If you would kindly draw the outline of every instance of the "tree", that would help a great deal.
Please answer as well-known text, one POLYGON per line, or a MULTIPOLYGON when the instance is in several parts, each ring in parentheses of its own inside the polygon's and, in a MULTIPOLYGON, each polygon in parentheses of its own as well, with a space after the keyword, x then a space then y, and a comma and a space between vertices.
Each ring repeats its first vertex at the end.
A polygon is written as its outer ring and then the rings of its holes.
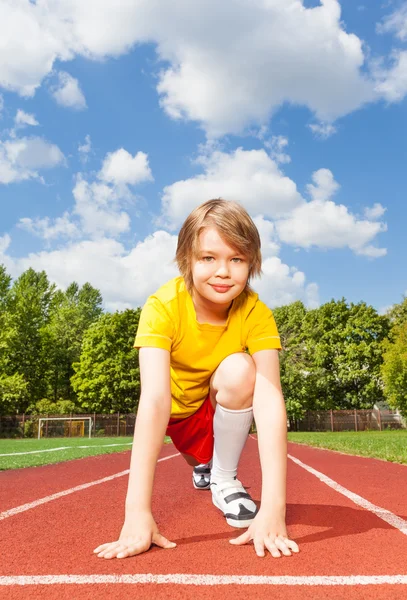
POLYGON ((55 291, 55 285, 50 285, 45 271, 35 272, 31 267, 21 275, 13 284, 8 294, 5 316, 5 329, 7 334, 4 343, 3 363, 4 373, 10 376, 17 374, 21 375, 27 384, 27 393, 24 402, 19 406, 19 410, 25 410, 29 402, 44 397, 47 386, 46 376, 48 369, 48 359, 43 342, 44 329, 48 321, 50 305, 55 291))
POLYGON ((77 283, 73 282, 65 292, 56 291, 51 305, 49 322, 44 330, 50 365, 49 380, 49 397, 53 397, 54 403, 59 398, 73 400, 74 396, 70 381, 74 373, 72 363, 79 361, 83 337, 85 332, 93 322, 97 320, 102 313, 102 298, 99 291, 86 282, 80 289, 77 283))
POLYGON ((395 409, 398 409, 403 416, 407 418, 407 320, 395 328, 393 337, 393 341, 387 340, 383 343, 384 354, 383 358, 384 360, 381 370, 384 382, 384 388, 385 396, 390 406, 395 409))
POLYGON ((281 341, 282 349, 280 353, 280 377, 288 416, 292 419, 301 418, 304 414, 308 407, 308 399, 309 399, 307 378, 308 370, 305 341, 303 331, 303 324, 307 310, 301 301, 298 301, 285 306, 276 308, 273 311, 281 341))
POLYGON ((78 402, 82 409, 90 412, 111 413, 119 411, 126 413, 135 411, 138 405, 140 385, 138 357, 138 350, 134 349, 133 345, 139 321, 140 309, 134 310, 128 309, 122 312, 110 313, 105 314, 86 331, 83 339, 82 350, 79 362, 73 364, 75 374, 71 380, 73 388, 77 395, 78 402))
POLYGON ((389 330, 389 322, 387 317, 378 315, 374 308, 363 303, 348 305, 344 298, 339 301, 331 301, 314 310, 308 311, 304 320, 303 332, 306 349, 305 365, 308 365, 307 386, 308 402, 310 407, 320 410, 333 409, 370 408, 383 397, 380 369, 382 361, 382 341, 387 337, 389 330))
POLYGON ((0 265, 0 377, 5 376, 7 349, 8 330, 7 317, 7 305, 11 281, 11 277, 7 273, 4 265, 0 265))
POLYGON ((407 322, 407 296, 403 296, 402 302, 398 304, 394 304, 387 313, 387 315, 393 325, 397 326, 403 324, 401 323, 407 322))
POLYGON ((0 415, 7 415, 23 412, 21 409, 27 401, 27 383, 22 375, 16 374, 9 376, 2 374, 0 376, 0 415))

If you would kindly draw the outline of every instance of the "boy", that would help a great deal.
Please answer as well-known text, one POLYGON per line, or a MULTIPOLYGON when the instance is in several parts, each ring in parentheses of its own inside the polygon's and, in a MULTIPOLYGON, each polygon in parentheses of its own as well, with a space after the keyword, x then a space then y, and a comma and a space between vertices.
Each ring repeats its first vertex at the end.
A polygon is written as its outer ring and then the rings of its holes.
POLYGON ((160 534, 151 512, 151 500, 155 468, 165 432, 171 436, 174 444, 193 470, 193 484, 196 489, 211 489, 213 505, 222 511, 231 526, 249 529, 230 543, 240 545, 253 540, 256 554, 264 557, 267 549, 273 557, 288 556, 299 550, 297 544, 288 538, 285 521, 286 499, 286 412, 280 384, 278 350, 282 349, 273 315, 268 307, 260 301, 249 285, 250 280, 261 273, 260 237, 256 227, 245 209, 236 203, 218 199, 208 201, 195 209, 184 222, 179 234, 176 258, 181 275, 167 283, 148 299, 142 311, 135 342, 139 350, 141 394, 134 436, 124 524, 118 541, 101 545, 93 551, 101 558, 123 558, 147 551, 153 543, 163 548, 172 548, 176 545, 160 534), (237 477, 237 467, 255 412, 262 476, 261 506, 259 510, 237 477))

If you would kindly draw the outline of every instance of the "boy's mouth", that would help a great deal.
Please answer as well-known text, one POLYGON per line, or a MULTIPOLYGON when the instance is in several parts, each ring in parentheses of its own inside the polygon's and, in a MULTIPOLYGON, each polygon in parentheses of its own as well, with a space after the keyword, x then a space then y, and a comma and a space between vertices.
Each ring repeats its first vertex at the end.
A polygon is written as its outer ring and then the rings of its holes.
POLYGON ((215 284, 210 284, 211 286, 215 291, 223 293, 228 291, 233 286, 229 285, 215 284))

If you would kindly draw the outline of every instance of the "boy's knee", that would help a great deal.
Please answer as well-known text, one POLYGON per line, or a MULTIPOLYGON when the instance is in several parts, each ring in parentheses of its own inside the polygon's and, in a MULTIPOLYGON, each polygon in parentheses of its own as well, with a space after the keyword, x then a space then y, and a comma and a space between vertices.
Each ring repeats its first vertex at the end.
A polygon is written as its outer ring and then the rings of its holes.
POLYGON ((237 409, 249 408, 252 404, 256 375, 256 369, 255 364, 251 356, 245 353, 237 353, 229 356, 219 365, 213 381, 214 386, 217 392, 216 400, 226 408, 237 409))

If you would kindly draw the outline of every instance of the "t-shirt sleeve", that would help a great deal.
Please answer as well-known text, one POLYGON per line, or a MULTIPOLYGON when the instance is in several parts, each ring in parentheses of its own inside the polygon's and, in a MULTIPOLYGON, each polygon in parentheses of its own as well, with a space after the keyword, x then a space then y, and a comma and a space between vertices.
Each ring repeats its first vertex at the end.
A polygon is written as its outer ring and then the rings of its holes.
POLYGON ((275 349, 280 350, 282 349, 280 338, 272 311, 262 301, 258 300, 249 315, 246 322, 247 332, 246 345, 250 355, 261 350, 275 349))
POLYGON ((152 347, 161 348, 170 351, 174 337, 175 330, 173 318, 160 300, 151 295, 148 299, 141 312, 138 328, 134 344, 134 348, 147 347, 152 347))

